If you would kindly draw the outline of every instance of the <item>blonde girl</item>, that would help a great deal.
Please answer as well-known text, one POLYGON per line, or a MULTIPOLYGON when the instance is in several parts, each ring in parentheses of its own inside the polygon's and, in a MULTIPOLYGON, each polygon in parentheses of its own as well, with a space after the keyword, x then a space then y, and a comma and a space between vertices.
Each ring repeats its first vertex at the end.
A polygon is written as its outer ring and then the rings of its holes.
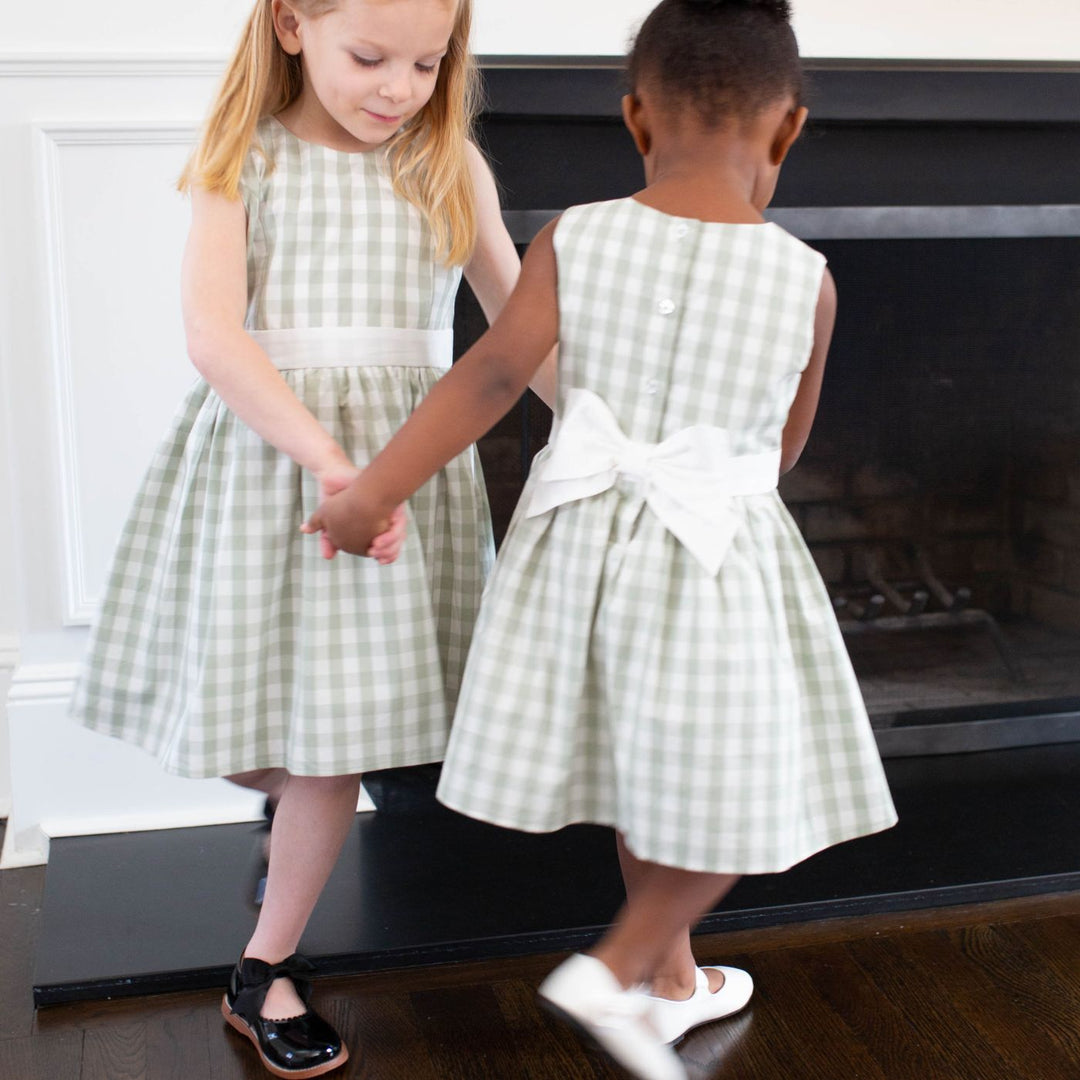
POLYGON ((295 950, 352 822, 362 771, 440 760, 492 546, 485 492, 474 448, 468 448, 393 514, 363 560, 326 560, 297 527, 322 499, 343 489, 449 368, 455 291, 463 271, 490 319, 501 309, 519 274, 518 256, 502 224, 493 178, 470 138, 477 82, 468 46, 472 0, 258 0, 180 186, 191 193, 192 224, 183 264, 182 297, 189 356, 201 376, 155 456, 122 537, 74 709, 83 724, 146 748, 171 772, 190 777, 221 776, 266 793, 272 823, 265 893, 257 924, 222 1002, 226 1021, 253 1042, 266 1069, 278 1076, 315 1076, 344 1064, 349 1054, 337 1031, 307 1007, 310 965, 295 950))

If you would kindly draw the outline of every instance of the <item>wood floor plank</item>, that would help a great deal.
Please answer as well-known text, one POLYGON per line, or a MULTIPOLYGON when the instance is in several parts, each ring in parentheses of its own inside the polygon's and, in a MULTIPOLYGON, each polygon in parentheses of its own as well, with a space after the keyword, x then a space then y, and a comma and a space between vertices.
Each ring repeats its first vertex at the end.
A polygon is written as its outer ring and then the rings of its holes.
MULTIPOLYGON (((959 953, 950 946, 945 935, 936 931, 929 934, 900 935, 849 942, 844 946, 868 977, 906 1018, 914 1037, 929 1053, 936 1047, 953 1062, 950 1080, 999 1080, 1008 1075, 1006 1064, 995 1048, 986 1045, 978 1030, 955 1006, 950 995, 937 977, 937 965, 916 961, 907 950, 910 941, 932 938, 937 942, 939 962, 945 965, 961 963, 959 953)), ((1013 1080, 1020 1080, 1020 1073, 1013 1080)))
POLYGON ((888 1080, 914 1080, 929 1077, 966 1075, 967 1062, 935 1038, 933 1025, 918 1022, 927 1019, 916 1013, 910 1016, 891 1000, 856 961, 844 943, 801 948, 791 952, 790 959, 813 985, 820 996, 856 1036, 878 1063, 888 1080))
POLYGON ((146 1024, 134 1023, 86 1032, 83 1043, 82 1068, 78 1080, 148 1080, 146 1024))
POLYGON ((1046 1075, 1055 1075, 1054 1068, 1061 1068, 1060 1076, 1080 1076, 1080 990, 1074 980, 1062 981, 1038 954, 1014 936, 1002 933, 996 926, 977 926, 949 932, 949 937, 969 961, 970 982, 958 1000, 991 1042, 1019 1059, 1032 1064, 1041 1063, 1046 1075))
POLYGON ((999 931, 1016 938, 1038 956, 1040 962, 1051 967, 1059 979, 1068 986, 1073 997, 1080 993, 1080 925, 1063 918, 1050 918, 1031 922, 998 927, 999 931))
POLYGON ((350 1002, 350 1022, 343 1032, 352 1053, 365 1062, 369 1076, 383 1080, 429 1080, 437 1076, 420 1027, 417 1022, 409 994, 397 993, 367 994, 350 1002))
POLYGON ((856 1034, 833 1009, 799 964, 797 950, 785 953, 770 952, 758 955, 735 966, 750 966, 755 978, 755 1013, 766 1012, 787 1035, 787 1041, 796 1047, 800 1075, 809 1080, 835 1080, 838 1061, 844 1062, 845 1075, 857 1076, 862 1080, 888 1080, 882 1068, 856 1034), (813 1032, 813 1038, 807 1039, 807 1032, 813 1032))
POLYGON ((0 1040, 0 1076, 10 1080, 73 1080, 79 1077, 83 1051, 83 1038, 80 1032, 64 1032, 56 1035, 28 1037, 0 1040))
MULTIPOLYGON (((478 1077, 527 1077, 531 1080, 540 1080, 541 1074, 531 1073, 531 1063, 511 1038, 493 989, 488 984, 437 991, 422 991, 410 995, 418 1026, 440 1080, 474 1080, 478 1077)), ((590 1074, 583 1070, 580 1075, 587 1078, 590 1074)))
POLYGON ((855 942, 848 946, 860 963, 916 1024, 920 1012, 933 1017, 936 1040, 969 1058, 963 1075, 994 1080, 1007 1076, 1016 1080, 1039 1080, 1076 1074, 1047 1037, 1017 1022, 1026 1016, 1022 1010, 1000 1007, 1001 990, 981 972, 949 932, 938 931, 883 940, 855 942))
POLYGON ((210 1015, 219 1014, 222 991, 212 990, 82 1002, 45 1007, 37 1010, 34 1023, 35 1031, 52 1033, 65 1030, 87 1030, 107 1029, 119 1025, 138 1022, 150 1013, 159 1021, 172 1017, 181 1016, 196 1008, 210 1015))
POLYGON ((217 1029, 211 1032, 206 1012, 194 1009, 184 1014, 168 1016, 146 1025, 148 1077, 154 1080, 188 1080, 192 1077, 209 1076, 211 1071, 211 1056, 221 1052, 218 1045, 211 1046, 210 1039, 218 1040, 223 1037, 217 1029))

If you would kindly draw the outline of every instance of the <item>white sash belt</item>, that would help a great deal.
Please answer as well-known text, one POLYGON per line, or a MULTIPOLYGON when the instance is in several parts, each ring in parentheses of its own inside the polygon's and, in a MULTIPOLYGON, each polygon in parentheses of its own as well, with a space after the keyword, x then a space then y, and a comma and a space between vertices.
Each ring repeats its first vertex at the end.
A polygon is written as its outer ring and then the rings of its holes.
POLYGON ((574 389, 567 394, 566 405, 543 460, 536 463, 536 475, 525 513, 527 517, 537 516, 563 504, 598 494, 614 486, 620 475, 638 480, 647 506, 713 577, 718 572, 741 521, 731 504, 732 497, 768 493, 777 487, 781 451, 735 456, 730 453, 730 436, 724 428, 700 425, 688 427, 657 444, 635 442, 625 437, 607 404, 590 390, 574 389))
POLYGON ((357 366, 397 366, 448 369, 452 363, 453 329, 433 330, 358 326, 249 331, 251 337, 267 354, 277 369, 350 367, 357 366))

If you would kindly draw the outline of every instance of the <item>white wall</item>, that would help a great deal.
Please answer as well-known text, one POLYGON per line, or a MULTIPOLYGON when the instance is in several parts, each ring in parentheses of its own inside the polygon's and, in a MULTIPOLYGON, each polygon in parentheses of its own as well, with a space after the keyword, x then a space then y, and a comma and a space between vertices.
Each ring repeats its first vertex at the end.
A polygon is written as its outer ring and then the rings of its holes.
MULTIPOLYGON (((1075 0, 1032 0, 1024 5, 1011 0, 907 0, 903 3, 886 3, 881 0, 794 0, 797 28, 804 54, 811 57, 841 57, 1080 60, 1080 4, 1075 0)), ((46 5, 4 0, 2 52, 73 50, 103 52, 142 51, 220 54, 227 49, 251 6, 250 0, 188 0, 183 4, 147 3, 143 0, 116 0, 104 7, 79 0, 52 0, 46 5)), ((549 54, 608 55, 622 53, 631 26, 653 6, 650 0, 474 0, 477 14, 476 50, 486 54, 549 54)))
POLYGON ((12 803, 0 866, 40 862, 47 856, 48 836, 251 818, 258 799, 221 781, 193 782, 164 776, 151 759, 71 725, 65 711, 113 542, 149 453, 192 377, 184 352, 177 307, 178 258, 186 226, 187 208, 172 186, 216 76, 196 63, 169 77, 141 74, 146 65, 105 64, 87 75, 84 64, 55 59, 28 69, 25 58, 0 60, 0 187, 6 212, 0 219, 0 388, 3 392, 0 449, 0 681, 12 683, 0 735, 8 744, 0 798, 12 803))
MULTIPOLYGON (((1011 0, 906 0, 902 3, 887 3, 882 0, 793 0, 796 30, 804 57, 819 57, 1080 60, 1080 2, 1076 0, 1035 0, 1022 6, 1011 0)), ((631 29, 655 5, 653 0, 548 0, 544 3, 477 0, 476 51, 489 54, 544 54, 615 55, 623 53, 631 29)))
MULTIPOLYGON (((177 267, 187 210, 170 186, 251 0, 188 0, 184 5, 115 0, 104 8, 76 0, 35 4, 3 0, 0 46, 0 307, 0 816, 11 812, 0 866, 44 860, 50 835, 242 819, 253 814, 257 801, 219 781, 190 782, 163 776, 153 762, 127 748, 76 729, 65 719, 66 706, 111 547, 138 477, 190 374, 183 356, 176 297, 177 267)), ((916 0, 890 5, 865 0, 797 0, 798 30, 807 56, 1080 60, 1080 1, 1032 0, 1021 9, 1013 0, 916 0)), ((652 0, 477 0, 476 50, 483 54, 617 54, 652 0)))

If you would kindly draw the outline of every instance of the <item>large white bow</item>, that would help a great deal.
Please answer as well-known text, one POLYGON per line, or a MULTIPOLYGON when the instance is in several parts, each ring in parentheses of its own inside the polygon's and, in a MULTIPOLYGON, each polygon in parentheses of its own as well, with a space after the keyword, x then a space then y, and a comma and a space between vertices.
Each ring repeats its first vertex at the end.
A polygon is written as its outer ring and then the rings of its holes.
POLYGON ((612 487, 620 475, 636 479, 642 486, 642 494, 648 507, 713 577, 717 573, 741 521, 730 504, 733 496, 766 493, 777 487, 780 450, 751 455, 731 456, 729 432, 722 428, 700 425, 685 428, 658 444, 628 440, 607 404, 592 391, 576 388, 568 392, 565 407, 542 461, 538 459, 525 517, 537 516, 563 504, 596 495, 612 487))

